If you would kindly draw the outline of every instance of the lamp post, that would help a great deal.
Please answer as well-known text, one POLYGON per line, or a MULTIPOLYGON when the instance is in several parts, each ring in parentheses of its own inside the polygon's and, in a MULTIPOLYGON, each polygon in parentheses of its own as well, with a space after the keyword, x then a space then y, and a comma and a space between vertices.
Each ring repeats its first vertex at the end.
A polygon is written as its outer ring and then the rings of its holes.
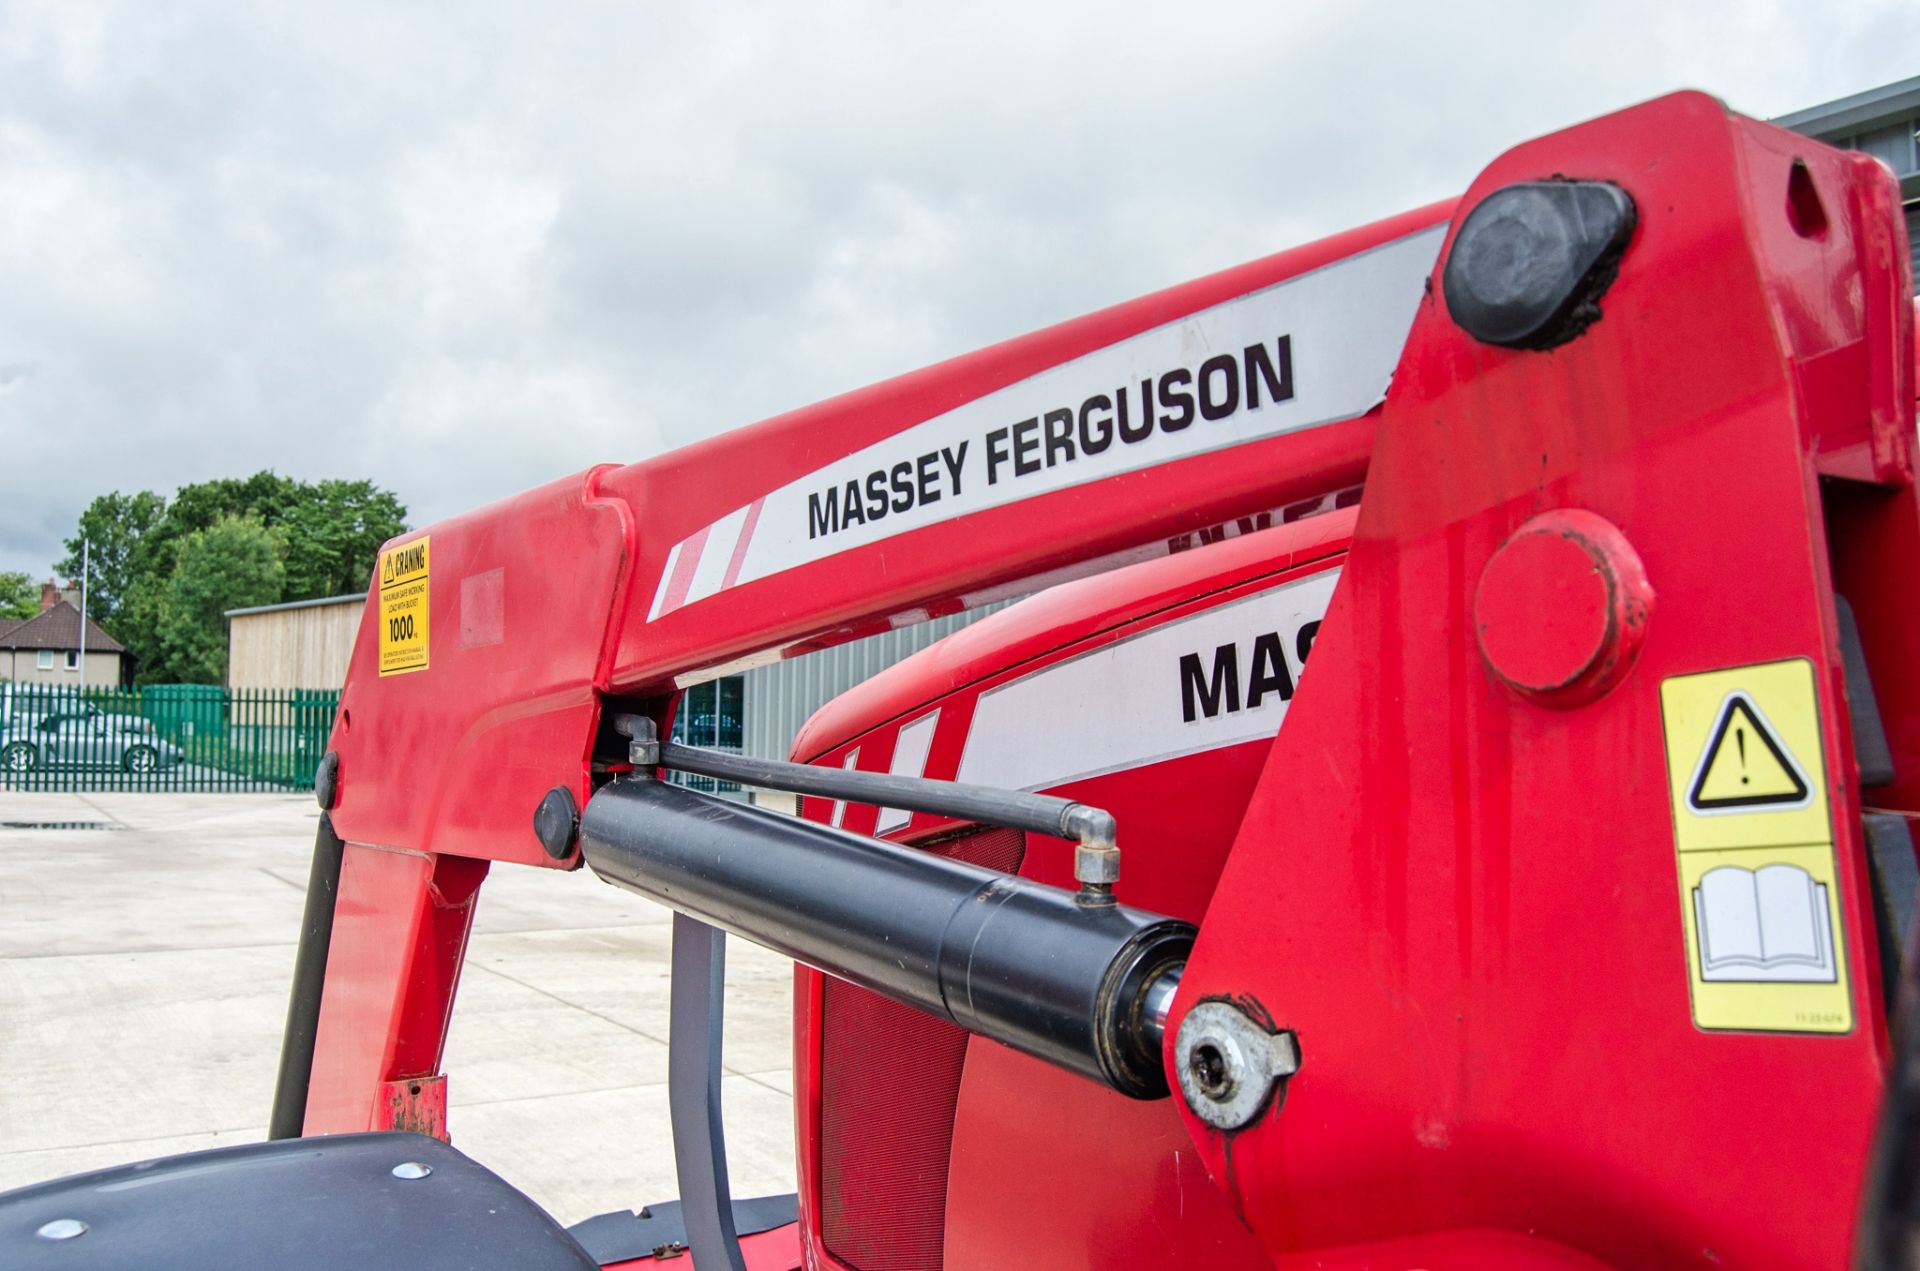
POLYGON ((81 588, 79 645, 78 662, 79 688, 83 693, 86 685, 86 666, 85 662, 88 620, 87 609, 90 540, 83 537, 83 554, 81 588))

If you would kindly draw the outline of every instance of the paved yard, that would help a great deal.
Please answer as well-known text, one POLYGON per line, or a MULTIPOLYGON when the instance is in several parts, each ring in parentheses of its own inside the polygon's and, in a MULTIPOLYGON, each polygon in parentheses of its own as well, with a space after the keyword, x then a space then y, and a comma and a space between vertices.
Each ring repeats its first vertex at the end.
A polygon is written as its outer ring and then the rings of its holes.
MULTIPOLYGON (((264 1137, 317 810, 310 796, 163 794, 0 794, 0 1190, 98 1166, 264 1137), (5 828, 8 823, 93 822, 102 828, 5 828)), ((567 1221, 676 1195, 665 1097, 669 913, 582 873, 497 866, 483 888, 446 1054, 452 1140, 567 1221)), ((735 1196, 794 1189, 790 1064, 790 963, 734 940, 729 946, 726 1110, 735 1196)))

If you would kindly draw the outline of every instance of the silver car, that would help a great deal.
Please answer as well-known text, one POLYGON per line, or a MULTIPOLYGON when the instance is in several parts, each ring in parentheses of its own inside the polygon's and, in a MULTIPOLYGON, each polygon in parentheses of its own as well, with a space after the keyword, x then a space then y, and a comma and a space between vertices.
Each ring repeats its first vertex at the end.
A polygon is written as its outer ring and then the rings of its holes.
POLYGON ((184 753, 158 736, 152 721, 140 716, 105 713, 82 703, 33 718, 17 718, 0 729, 0 771, 14 776, 45 768, 117 768, 137 775, 171 767, 181 762, 184 753))

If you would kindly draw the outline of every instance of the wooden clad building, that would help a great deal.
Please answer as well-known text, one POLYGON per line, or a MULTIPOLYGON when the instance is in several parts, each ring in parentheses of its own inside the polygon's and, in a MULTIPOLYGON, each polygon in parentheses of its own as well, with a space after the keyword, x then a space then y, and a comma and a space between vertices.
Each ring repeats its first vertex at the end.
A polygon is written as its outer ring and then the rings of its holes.
POLYGON ((343 685, 366 599, 365 594, 355 594, 226 611, 229 627, 228 687, 235 689, 338 689, 343 685))

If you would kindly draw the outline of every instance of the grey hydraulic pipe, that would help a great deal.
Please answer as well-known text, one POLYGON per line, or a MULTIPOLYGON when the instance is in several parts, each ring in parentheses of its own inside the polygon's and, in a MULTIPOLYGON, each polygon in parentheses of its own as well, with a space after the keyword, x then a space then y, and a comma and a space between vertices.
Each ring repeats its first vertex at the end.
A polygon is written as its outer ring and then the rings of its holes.
POLYGON ((664 767, 768 789, 926 812, 1069 839, 1076 842, 1075 877, 1086 890, 1082 900, 1107 900, 1120 871, 1114 817, 1103 809, 1056 797, 943 781, 771 760, 661 741, 658 762, 664 767))

